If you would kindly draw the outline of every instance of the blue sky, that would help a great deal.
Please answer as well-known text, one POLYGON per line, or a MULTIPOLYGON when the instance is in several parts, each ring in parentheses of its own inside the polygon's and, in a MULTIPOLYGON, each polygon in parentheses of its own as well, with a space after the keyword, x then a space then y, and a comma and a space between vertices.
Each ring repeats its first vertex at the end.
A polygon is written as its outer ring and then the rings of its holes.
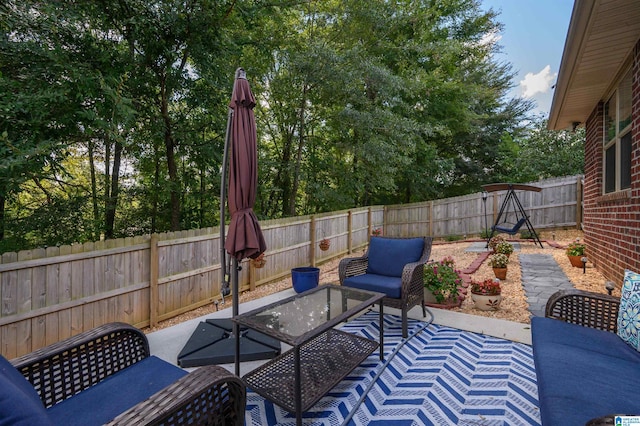
POLYGON ((503 47, 498 59, 512 64, 516 76, 513 81, 514 87, 510 96, 531 98, 538 105, 534 112, 548 117, 553 95, 552 87, 556 82, 574 1, 570 0, 481 0, 483 10, 491 8, 500 14, 497 19, 504 26, 497 43, 503 47))

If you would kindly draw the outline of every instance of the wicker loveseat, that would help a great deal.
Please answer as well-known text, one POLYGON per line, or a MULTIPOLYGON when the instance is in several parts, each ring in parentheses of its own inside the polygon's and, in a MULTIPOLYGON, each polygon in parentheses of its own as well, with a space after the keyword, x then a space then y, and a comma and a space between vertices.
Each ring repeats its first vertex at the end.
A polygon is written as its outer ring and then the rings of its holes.
POLYGON ((623 415, 640 415, 640 400, 637 396, 637 388, 640 381, 640 353, 623 341, 616 333, 620 302, 618 298, 607 295, 576 290, 563 290, 552 295, 546 305, 546 318, 532 317, 532 339, 542 425, 613 425, 614 414, 623 415))
POLYGON ((416 305, 422 305, 423 316, 427 316, 424 305, 424 265, 429 259, 432 246, 432 237, 406 238, 382 237, 372 237, 370 242, 368 251, 362 257, 342 259, 339 265, 339 277, 341 285, 359 289, 379 292, 387 295, 383 300, 384 305, 400 309, 402 316, 402 336, 406 338, 408 334, 407 321, 407 312, 416 305))
POLYGON ((0 425, 84 425, 169 425, 178 424, 201 425, 243 425, 247 391, 240 379, 219 366, 203 367, 189 373, 150 354, 146 335, 136 328, 122 323, 110 323, 9 361, 0 355, 0 425))

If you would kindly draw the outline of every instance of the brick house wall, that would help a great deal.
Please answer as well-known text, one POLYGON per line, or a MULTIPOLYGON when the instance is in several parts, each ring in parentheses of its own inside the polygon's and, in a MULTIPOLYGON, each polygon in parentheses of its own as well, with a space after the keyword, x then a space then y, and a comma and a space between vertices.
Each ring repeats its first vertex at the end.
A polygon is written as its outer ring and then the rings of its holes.
POLYGON ((607 279, 615 282, 617 288, 621 286, 625 268, 640 273, 640 152, 639 148, 640 136, 640 40, 633 50, 632 79, 632 150, 631 189, 605 194, 603 192, 603 125, 604 103, 600 102, 594 109, 585 124, 586 128, 584 178, 584 209, 583 226, 588 258, 607 279))

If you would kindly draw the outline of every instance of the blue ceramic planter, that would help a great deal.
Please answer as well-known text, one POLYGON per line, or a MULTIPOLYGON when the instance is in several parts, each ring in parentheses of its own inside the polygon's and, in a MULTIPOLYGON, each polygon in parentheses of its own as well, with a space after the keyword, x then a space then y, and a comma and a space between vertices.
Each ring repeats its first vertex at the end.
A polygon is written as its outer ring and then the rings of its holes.
POLYGON ((319 282, 319 277, 320 269, 315 267, 298 267, 291 270, 292 281, 294 290, 299 293, 309 290, 318 286, 319 282))

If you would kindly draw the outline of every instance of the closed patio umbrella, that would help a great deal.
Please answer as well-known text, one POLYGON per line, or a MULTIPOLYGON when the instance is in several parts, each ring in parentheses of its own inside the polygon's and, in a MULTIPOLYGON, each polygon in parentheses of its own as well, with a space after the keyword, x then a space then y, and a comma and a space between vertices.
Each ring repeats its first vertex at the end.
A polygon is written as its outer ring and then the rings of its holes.
MULTIPOLYGON (((239 303, 238 262, 245 258, 256 258, 266 250, 266 244, 256 216, 253 210, 257 191, 257 140, 255 119, 253 109, 256 103, 246 78, 246 72, 240 67, 236 72, 233 90, 230 104, 224 152, 221 205, 221 229, 224 230, 224 194, 227 154, 231 150, 229 165, 228 190, 228 206, 231 217, 227 235, 222 252, 223 278, 225 282, 230 271, 233 298, 232 305, 233 317, 237 316, 239 303), (232 257, 231 270, 226 272, 225 249, 232 257)), ((236 375, 239 375, 240 340, 239 326, 234 322, 233 329, 235 343, 236 375)), ((221 238, 224 239, 224 231, 221 231, 221 238)))
MULTIPOLYGON (((238 262, 245 258, 255 258, 265 251, 266 244, 253 209, 256 197, 257 185, 257 159, 256 128, 253 110, 255 99, 249 87, 244 70, 240 67, 236 72, 233 91, 228 111, 228 118, 223 158, 220 201, 220 253, 222 280, 221 295, 226 296, 229 292, 229 280, 233 291, 232 315, 237 317, 239 305, 238 262), (231 219, 226 240, 225 238, 225 202, 227 197, 231 219), (231 258, 231 265, 227 265, 227 251, 231 258), (227 169, 228 173, 228 198, 227 195, 227 169)), ((209 319, 200 322, 178 357, 178 364, 182 367, 191 367, 216 363, 228 363, 236 360, 236 375, 239 375, 239 361, 272 358, 280 354, 280 341, 253 330, 239 331, 238 325, 228 319, 209 319)))
POLYGON ((231 153, 231 159, 229 167, 228 198, 228 206, 231 217, 228 233, 225 243, 225 250, 238 261, 247 258, 255 258, 265 251, 266 244, 256 216, 253 210, 256 197, 258 180, 257 173, 257 143, 255 119, 253 109, 256 103, 245 74, 244 70, 240 68, 236 72, 236 77, 231 100, 229 107, 232 111, 228 138, 230 143, 231 153))

